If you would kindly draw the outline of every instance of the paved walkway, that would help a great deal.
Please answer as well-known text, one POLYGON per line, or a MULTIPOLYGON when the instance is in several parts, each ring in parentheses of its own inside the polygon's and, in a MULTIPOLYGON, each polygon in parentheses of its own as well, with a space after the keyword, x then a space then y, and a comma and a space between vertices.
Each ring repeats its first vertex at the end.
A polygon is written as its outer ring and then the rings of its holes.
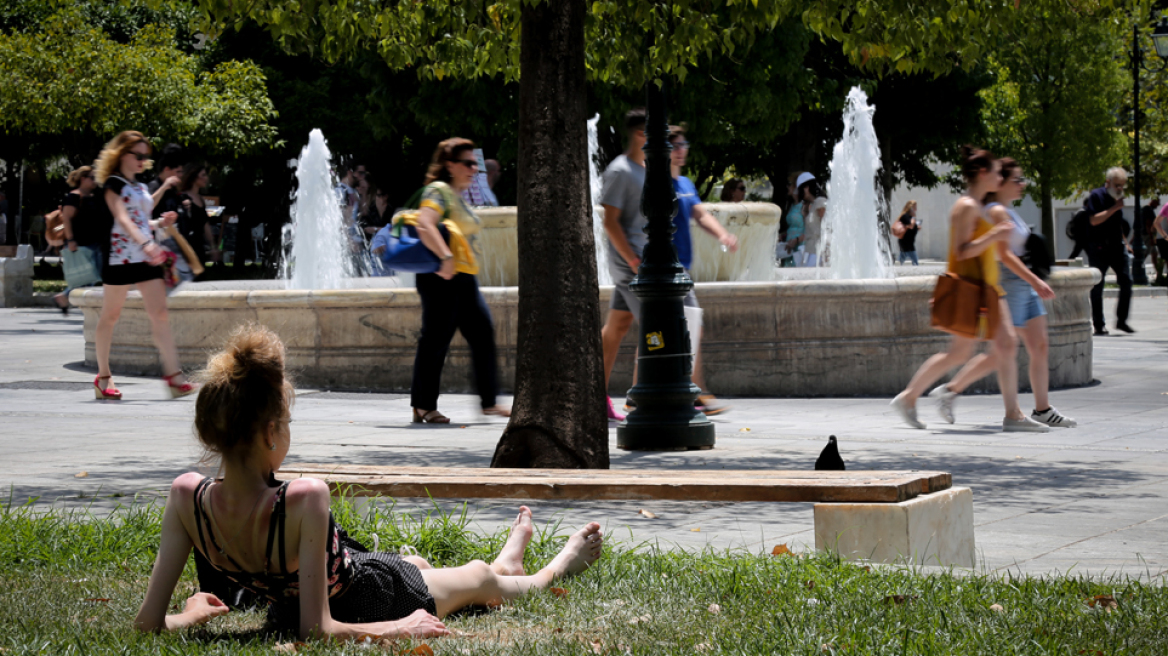
MULTIPOLYGON (((882 398, 735 399, 733 411, 717 419, 719 443, 713 451, 681 453, 628 453, 615 450, 615 430, 611 431, 613 467, 810 469, 828 434, 836 434, 849 469, 921 468, 952 471, 955 484, 974 488, 977 547, 986 570, 1065 571, 1163 576, 1168 572, 1168 315, 1163 298, 1140 298, 1134 302, 1132 324, 1140 333, 1096 339, 1094 372, 1098 385, 1053 393, 1054 405, 1080 421, 1081 427, 1042 435, 1000 434, 1001 400, 995 394, 962 397, 956 426, 942 424, 928 404, 921 407, 931 429, 917 432, 900 426, 882 398)), ((194 398, 166 401, 160 381, 125 377, 118 381, 128 400, 118 403, 94 401, 90 387, 94 373, 80 363, 82 351, 81 318, 46 309, 0 310, 0 484, 10 487, 13 501, 89 505, 100 512, 133 496, 157 498, 176 475, 193 467, 200 455, 191 431, 194 398)), ((294 411, 294 446, 289 461, 486 467, 505 422, 478 418, 471 396, 443 396, 442 409, 456 420, 451 427, 411 426, 406 395, 340 393, 301 389, 294 411)), ((574 525, 595 517, 607 524, 609 534, 624 542, 769 551, 775 544, 814 545, 810 504, 738 504, 698 502, 532 503, 537 519, 574 525), (653 511, 658 519, 640 517, 641 507, 653 511)), ((476 525, 490 532, 511 521, 516 502, 471 501, 467 507, 476 525)), ((398 510, 424 510, 428 503, 403 499, 398 510)))

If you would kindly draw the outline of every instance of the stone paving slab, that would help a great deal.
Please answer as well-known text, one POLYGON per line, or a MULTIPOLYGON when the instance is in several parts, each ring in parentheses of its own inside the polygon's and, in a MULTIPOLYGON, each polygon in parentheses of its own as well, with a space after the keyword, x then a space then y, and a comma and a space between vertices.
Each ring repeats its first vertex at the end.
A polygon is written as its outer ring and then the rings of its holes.
MULTIPOLYGON (((849 469, 950 471, 954 484, 973 488, 979 561, 986 570, 1044 573, 1060 571, 1164 577, 1168 564, 1168 303, 1159 298, 1136 298, 1131 323, 1140 332, 1094 339, 1094 386, 1053 392, 1053 403, 1082 426, 1045 434, 1004 434, 1000 431, 1001 403, 999 395, 966 395, 957 403, 958 424, 943 424, 925 399, 920 410, 930 429, 920 432, 900 426, 883 398, 732 399, 732 412, 716 418, 719 444, 711 452, 629 453, 615 449, 615 426, 609 427, 613 468, 810 470, 829 433, 837 436, 849 469)), ((193 399, 167 400, 161 381, 126 377, 117 380, 128 400, 118 403, 96 401, 87 386, 96 374, 82 364, 81 318, 47 309, 0 309, 0 480, 16 504, 31 499, 101 512, 132 499, 159 501, 174 477, 195 467, 202 454, 192 434, 193 399)), ((456 421, 450 427, 410 425, 407 396, 300 390, 294 410, 294 446, 288 462, 380 465, 486 467, 506 421, 479 417, 474 397, 444 395, 441 408, 456 421)), ((618 542, 693 549, 741 548, 768 552, 777 542, 808 549, 814 544, 812 504, 673 501, 531 501, 537 520, 571 526, 598 518, 618 542), (637 514, 643 508, 653 511, 657 520, 637 514)), ((400 512, 465 511, 477 529, 493 532, 511 523, 518 500, 397 500, 400 512)))

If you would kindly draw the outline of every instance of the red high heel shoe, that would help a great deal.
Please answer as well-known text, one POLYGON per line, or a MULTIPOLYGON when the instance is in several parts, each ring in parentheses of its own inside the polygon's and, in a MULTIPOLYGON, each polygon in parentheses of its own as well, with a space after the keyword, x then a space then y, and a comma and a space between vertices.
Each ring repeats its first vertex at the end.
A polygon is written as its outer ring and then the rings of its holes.
POLYGON ((121 400, 122 396, 121 391, 113 387, 101 388, 99 384, 100 380, 105 379, 111 379, 111 376, 97 376, 94 381, 95 397, 100 400, 121 400))
POLYGON ((182 371, 172 374, 162 376, 167 386, 167 389, 172 399, 189 395, 198 391, 198 386, 189 382, 184 382, 180 384, 175 384, 174 379, 182 375, 182 371))

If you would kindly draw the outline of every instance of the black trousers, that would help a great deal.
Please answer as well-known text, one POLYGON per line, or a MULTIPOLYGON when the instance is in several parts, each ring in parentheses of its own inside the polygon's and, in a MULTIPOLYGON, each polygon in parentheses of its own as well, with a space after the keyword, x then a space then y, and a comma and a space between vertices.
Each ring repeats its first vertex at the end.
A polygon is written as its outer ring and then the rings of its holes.
POLYGON ((1090 296, 1094 329, 1099 330, 1105 327, 1105 323, 1103 311, 1103 292, 1106 273, 1109 268, 1115 272, 1120 289, 1117 311, 1117 324, 1126 324, 1129 312, 1132 294, 1132 281, 1129 271, 1125 251, 1122 247, 1105 249, 1087 248, 1088 264, 1094 268, 1099 269, 1104 279, 1091 289, 1090 296))
POLYGON ((422 302, 422 328, 415 360, 411 391, 411 406, 425 411, 436 410, 442 370, 448 349, 456 329, 460 331, 470 348, 477 389, 483 409, 495 406, 498 388, 496 352, 492 317, 478 286, 476 276, 460 273, 448 281, 435 274, 417 274, 416 287, 422 302))

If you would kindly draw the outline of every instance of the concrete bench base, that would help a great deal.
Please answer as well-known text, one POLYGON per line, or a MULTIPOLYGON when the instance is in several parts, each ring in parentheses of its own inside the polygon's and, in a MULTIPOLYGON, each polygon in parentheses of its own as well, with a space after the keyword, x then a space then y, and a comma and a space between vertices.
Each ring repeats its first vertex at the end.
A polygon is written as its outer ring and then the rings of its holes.
POLYGON ((847 559, 862 559, 874 562, 971 567, 975 565, 975 548, 972 495, 970 488, 954 487, 895 503, 819 503, 814 506, 815 544, 817 550, 830 550, 847 559))

